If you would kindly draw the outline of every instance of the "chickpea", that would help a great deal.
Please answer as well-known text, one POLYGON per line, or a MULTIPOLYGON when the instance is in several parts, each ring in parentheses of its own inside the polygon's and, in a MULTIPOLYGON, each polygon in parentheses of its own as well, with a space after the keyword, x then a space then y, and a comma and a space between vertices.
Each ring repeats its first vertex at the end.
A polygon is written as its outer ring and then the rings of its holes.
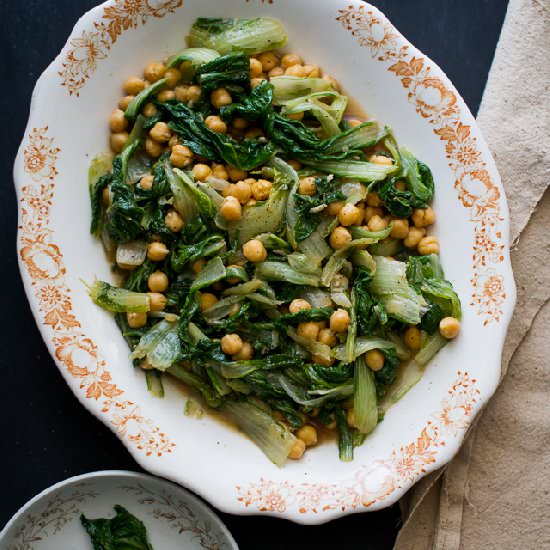
POLYGON ((348 311, 340 308, 333 312, 330 318, 330 330, 337 333, 347 331, 350 321, 350 317, 348 311))
POLYGON ((111 148, 114 152, 119 153, 123 150, 128 140, 129 134, 126 132, 115 133, 111 134, 110 138, 110 142, 111 148))
POLYGON ((400 191, 405 191, 406 189, 406 184, 403 180, 399 180, 395 185, 396 189, 397 189, 400 191))
POLYGON ((292 447, 288 455, 289 460, 290 459, 300 459, 303 455, 305 451, 306 447, 306 446, 305 442, 301 439, 297 438, 292 447))
POLYGON ((285 115, 287 118, 299 121, 303 120, 304 116, 304 112, 302 111, 299 112, 291 114, 287 114, 285 115))
POLYGON ((306 447, 312 446, 316 445, 318 440, 317 432, 314 426, 308 425, 304 425, 296 431, 296 436, 305 443, 306 447))
POLYGON ((105 207, 109 206, 111 201, 110 195, 110 191, 108 187, 105 187, 102 192, 102 202, 105 207))
POLYGON ((227 132, 227 125, 219 116, 215 115, 211 115, 206 118, 205 123, 208 128, 217 133, 226 134, 227 132))
POLYGON ((245 139, 256 139, 256 138, 264 136, 264 133, 262 129, 258 128, 250 128, 244 135, 245 139))
POLYGON ((327 213, 332 216, 337 216, 342 208, 344 207, 345 203, 344 201, 336 201, 329 204, 327 208, 327 213))
POLYGON ((249 123, 245 118, 241 117, 237 117, 233 119, 232 124, 233 128, 237 129, 242 130, 246 129, 249 125, 249 123))
POLYGON ((168 143, 168 146, 171 150, 174 146, 178 145, 181 145, 181 143, 178 138, 177 135, 172 135, 168 143))
POLYGON ((143 115, 148 118, 151 117, 155 116, 158 112, 158 111, 156 107, 153 103, 148 103, 143 107, 142 111, 143 115))
POLYGON ((213 164, 212 167, 212 175, 217 178, 220 179, 224 180, 228 180, 229 178, 227 171, 224 165, 220 164, 213 164))
POLYGON ((437 238, 433 236, 426 236, 420 240, 417 247, 419 254, 424 255, 435 254, 439 254, 439 244, 437 238))
POLYGON ((302 337, 312 340, 317 340, 319 332, 319 326, 314 322, 303 322, 298 324, 297 329, 297 334, 302 337))
POLYGON ((338 225, 331 233, 329 239, 330 246, 335 250, 341 249, 348 245, 352 241, 352 237, 349 231, 344 227, 338 225))
POLYGON ((379 165, 393 165, 393 160, 387 156, 378 154, 374 154, 369 158, 369 162, 379 165))
POLYGON ((151 62, 146 65, 145 71, 145 77, 149 82, 153 83, 159 80, 165 76, 166 71, 166 67, 162 63, 158 62, 151 62))
POLYGON ((212 174, 212 170, 208 165, 199 163, 194 165, 192 171, 194 178, 199 181, 204 181, 212 174))
POLYGON ((263 71, 263 67, 261 61, 255 58, 250 58, 249 63, 250 61, 250 74, 251 78, 254 78, 259 76, 263 71))
POLYGON ((431 225, 435 222, 435 214, 432 208, 428 206, 429 207, 421 209, 419 208, 414 210, 412 214, 411 218, 413 222, 416 227, 425 227, 431 225))
POLYGON ((271 52, 265 52, 258 55, 258 59, 262 66, 262 71, 267 73, 278 65, 278 60, 276 56, 271 52))
POLYGON ((338 213, 338 220, 342 226, 348 226, 356 224, 358 220, 361 215, 360 209, 355 206, 351 204, 345 204, 338 213))
POLYGON ((311 305, 307 300, 301 299, 293 299, 289 306, 289 312, 292 314, 297 313, 300 311, 309 310, 311 309, 311 305))
POLYGON ((231 184, 224 192, 225 197, 230 196, 237 198, 242 205, 246 204, 251 197, 251 188, 250 184, 244 181, 240 181, 235 184, 231 184))
POLYGON ((264 179, 260 179, 251 184, 251 190, 252 194, 256 200, 265 200, 269 198, 272 188, 272 182, 264 179))
POLYGON ((409 232, 409 223, 407 219, 393 219, 391 223, 392 225, 392 230, 390 234, 391 237, 397 239, 402 239, 406 238, 409 232))
POLYGON ((151 260, 156 262, 164 260, 169 253, 169 251, 165 244, 160 242, 152 242, 148 244, 147 253, 147 257, 151 260))
POLYGON ((128 120, 125 118, 124 113, 121 109, 115 109, 110 116, 109 123, 111 131, 117 133, 122 132, 126 130, 128 126, 128 120))
POLYGON ((291 54, 286 54, 282 56, 281 61, 281 65, 284 69, 285 68, 291 67, 295 65, 300 65, 304 64, 302 59, 299 55, 294 53, 289 53, 291 54))
POLYGON ((135 76, 131 76, 124 82, 123 87, 125 93, 129 95, 134 96, 138 94, 144 90, 146 85, 144 80, 140 78, 135 76))
POLYGON ((151 129, 149 133, 151 138, 155 141, 161 143, 165 143, 169 142, 169 141, 172 136, 171 130, 165 122, 157 122, 151 129))
POLYGON ((283 68, 279 67, 276 67, 271 70, 270 70, 268 74, 269 78, 277 77, 282 76, 285 74, 285 70, 283 68))
POLYGON ((232 358, 233 360, 240 361, 248 360, 252 359, 252 358, 254 354, 254 350, 252 346, 249 342, 244 342, 241 351, 238 353, 233 355, 232 358))
POLYGON ((201 96, 201 91, 202 93, 200 86, 196 85, 193 85, 188 88, 187 94, 188 98, 188 101, 193 102, 195 102, 199 100, 201 96))
POLYGON ((337 342, 336 336, 332 330, 328 328, 325 328, 320 330, 318 338, 318 341, 330 347, 334 347, 337 342))
POLYGON ((219 109, 224 106, 231 104, 233 100, 230 94, 226 88, 222 87, 215 90, 211 93, 210 100, 214 108, 219 109))
POLYGON ((421 346, 421 331, 415 326, 411 326, 406 329, 404 336, 404 341, 408 348, 412 351, 418 351, 421 346))
POLYGON ((305 78, 306 77, 313 78, 318 78, 321 76, 321 72, 319 67, 315 65, 312 65, 306 64, 303 69, 305 78))
POLYGON ((217 297, 213 294, 212 293, 204 292, 205 293, 201 293, 199 300, 201 311, 203 312, 211 308, 214 304, 218 302, 218 301, 217 297))
POLYGON ((368 193, 366 201, 368 206, 375 207, 379 207, 383 206, 383 202, 377 192, 371 192, 369 193, 368 193))
POLYGON ((426 234, 426 230, 423 228, 411 227, 407 236, 403 241, 404 246, 408 248, 415 248, 426 234))
POLYGON ((251 198, 246 204, 245 206, 254 206, 257 202, 257 200, 253 198, 251 198))
POLYGON ((340 86, 338 82, 335 78, 330 75, 325 75, 322 77, 324 81, 329 82, 335 91, 339 91, 340 90, 340 86))
POLYGON ((127 318, 127 322, 130 328, 134 328, 136 329, 141 328, 146 325, 147 321, 147 314, 144 312, 129 312, 126 314, 127 318))
POLYGON ((264 261, 267 256, 267 252, 262 242, 256 239, 252 239, 247 242, 243 245, 243 253, 246 259, 250 261, 255 263, 264 261))
POLYGON ((384 216, 384 212, 383 209, 379 207, 375 207, 367 206, 365 209, 364 217, 364 221, 368 223, 372 217, 377 216, 381 218, 385 217, 384 216))
POLYGON ((368 351, 365 355, 365 360, 366 364, 370 369, 374 371, 378 371, 382 369, 384 365, 385 361, 385 357, 383 353, 378 350, 374 349, 368 351))
POLYGON ((353 427, 356 425, 355 418, 354 408, 349 408, 351 409, 348 409, 346 414, 348 426, 353 427))
POLYGON ((148 293, 150 300, 150 311, 162 311, 166 308, 167 300, 163 293, 155 292, 148 293))
POLYGON ((236 197, 231 196, 227 196, 223 201, 220 207, 220 213, 222 217, 226 220, 231 221, 235 221, 241 219, 242 215, 242 207, 239 201, 236 197))
POLYGON ((175 88, 174 93, 175 91, 175 96, 178 101, 185 103, 189 100, 189 90, 190 86, 188 85, 180 85, 175 88))
POLYGON ((303 66, 301 65, 294 65, 290 67, 288 67, 285 71, 285 75, 290 76, 300 77, 304 77, 305 75, 305 71, 303 66))
POLYGON ((179 168, 184 168, 192 162, 193 158, 193 154, 191 150, 186 146, 180 145, 179 144, 173 146, 171 151, 170 160, 173 165, 179 168))
POLYGON ((169 100, 177 98, 176 97, 176 93, 172 90, 165 90, 158 93, 157 98, 159 102, 163 103, 169 100))
POLYGON ((266 78, 259 77, 257 78, 252 78, 250 82, 251 82, 251 88, 253 89, 262 83, 266 78))
POLYGON ((388 224, 387 220, 377 215, 374 216, 369 219, 368 224, 368 229, 373 232, 376 232, 384 230, 388 225, 388 224))
POLYGON ((328 367, 333 365, 335 361, 334 357, 327 357, 316 354, 312 354, 311 357, 312 362, 316 364, 328 367))
POLYGON ((181 72, 176 68, 171 68, 166 70, 164 77, 166 80, 165 86, 170 89, 174 89, 182 77, 181 72))
POLYGON ((130 95, 123 97, 119 100, 118 105, 118 107, 125 112, 131 102, 134 98, 134 96, 133 95, 130 95))
POLYGON ((232 181, 237 182, 240 180, 244 180, 248 176, 247 172, 239 168, 228 165, 226 167, 229 177, 232 181))
POLYGON ((298 193, 302 195, 309 195, 309 196, 313 195, 317 192, 316 181, 315 183, 316 178, 312 176, 307 177, 299 179, 298 193))
POLYGON ((300 170, 302 168, 302 164, 297 160, 295 159, 291 159, 286 162, 296 171, 300 170))
POLYGON ((241 338, 238 334, 227 334, 221 338, 221 345, 222 351, 226 354, 231 355, 235 355, 241 352, 243 346, 243 342, 241 338))
POLYGON ((175 233, 180 232, 183 228, 184 222, 182 218, 176 210, 170 209, 165 216, 165 224, 169 230, 175 233))
POLYGON ((358 119, 350 119, 347 121, 350 128, 353 128, 358 126, 363 123, 362 122, 362 121, 358 119))
POLYGON ((148 287, 151 292, 158 293, 164 292, 168 288, 169 284, 169 280, 167 276, 164 272, 157 270, 151 274, 148 278, 148 287))
POLYGON ((145 149, 148 154, 153 158, 157 158, 163 153, 164 149, 163 145, 149 137, 145 140, 145 149))
POLYGON ((456 338, 460 330, 460 323, 457 318, 451 317, 444 317, 440 322, 439 327, 440 335, 447 339, 452 339, 456 338))
POLYGON ((201 272, 204 267, 206 263, 206 259, 201 257, 196 260, 191 264, 191 268, 193 272, 193 273, 197 274, 201 272))

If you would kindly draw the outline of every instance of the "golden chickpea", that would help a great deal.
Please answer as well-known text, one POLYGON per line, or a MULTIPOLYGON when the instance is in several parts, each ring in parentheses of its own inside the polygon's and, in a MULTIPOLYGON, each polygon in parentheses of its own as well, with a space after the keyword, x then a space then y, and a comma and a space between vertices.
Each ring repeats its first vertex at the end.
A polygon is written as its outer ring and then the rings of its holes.
POLYGON ((361 214, 360 209, 352 204, 345 204, 338 213, 338 220, 342 226, 350 226, 356 224, 361 214))
POLYGON ((214 304, 218 302, 218 301, 217 297, 213 294, 212 293, 204 292, 205 293, 201 293, 199 300, 201 311, 203 312, 211 308, 214 304))
POLYGON ((239 353, 232 355, 232 359, 236 361, 243 361, 252 359, 252 358, 254 354, 254 350, 252 346, 249 342, 244 342, 241 350, 239 353))
POLYGON ((296 436, 305 443, 306 447, 312 446, 316 445, 318 440, 317 432, 314 426, 308 425, 304 425, 296 431, 296 436))
POLYGON ((152 242, 148 244, 147 253, 147 257, 151 260, 156 262, 164 260, 169 253, 169 251, 165 244, 160 242, 152 242))
POLYGON ((247 172, 239 168, 228 165, 227 166, 226 168, 230 179, 234 182, 238 182, 239 180, 243 180, 247 178, 248 174, 247 172))
POLYGON ((105 187, 102 192, 102 202, 104 206, 108 207, 110 204, 111 200, 110 195, 110 191, 108 187, 105 187))
POLYGON ((341 249, 348 245, 352 241, 352 237, 349 231, 344 227, 338 225, 331 233, 329 239, 330 246, 335 250, 341 249))
POLYGON ((243 253, 246 259, 250 261, 255 263, 264 261, 267 256, 267 252, 262 242, 256 239, 253 239, 246 242, 243 246, 243 253))
POLYGON ((125 131, 128 127, 128 120, 125 118, 124 113, 121 109, 115 109, 110 116, 109 122, 110 128, 112 132, 117 133, 125 131))
POLYGON ((135 76, 131 76, 124 82, 123 87, 125 93, 129 95, 134 96, 138 94, 144 90, 146 85, 144 80, 140 78, 135 76))
POLYGON ((388 225, 388 224, 387 220, 377 215, 374 216, 369 219, 368 224, 368 229, 373 232, 376 232, 384 230, 388 225))
POLYGON ((377 192, 371 192, 367 194, 367 199, 366 201, 368 206, 375 207, 379 207, 383 206, 383 202, 377 192))
POLYGON ((317 340, 319 332, 319 326, 314 322, 303 322, 298 324, 297 329, 297 334, 302 337, 312 340, 317 340))
POLYGON ((178 101, 185 103, 189 100, 189 85, 180 85, 175 88, 174 93, 175 91, 175 96, 178 101))
POLYGON ((433 236, 427 236, 422 238, 419 242, 417 247, 419 254, 424 255, 435 254, 439 254, 439 244, 437 238, 433 236))
POLYGON ((362 121, 358 119, 350 119, 347 121, 350 128, 353 128, 358 126, 363 123, 362 122, 362 121))
POLYGON ((409 223, 407 219, 395 219, 391 221, 392 226, 392 230, 390 234, 391 237, 397 239, 402 239, 406 238, 409 232, 409 223))
POLYGON ((174 91, 172 90, 165 90, 158 93, 157 98, 159 102, 163 103, 169 100, 175 99, 176 95, 174 91))
POLYGON ((403 241, 404 246, 408 248, 415 248, 426 234, 426 230, 423 228, 411 227, 407 236, 403 241))
POLYGON ((303 120, 304 116, 304 112, 302 111, 299 112, 291 114, 285 114, 286 118, 299 121, 303 120))
POLYGON ((239 200, 242 205, 246 204, 250 200, 252 193, 251 189, 251 185, 246 181, 241 180, 232 186, 232 189, 230 195, 235 196, 239 200))
POLYGON ((181 72, 176 68, 171 68, 166 70, 164 77, 166 80, 165 86, 170 89, 174 89, 182 77, 181 72))
POLYGON ((300 170, 302 168, 302 164, 297 160, 295 159, 291 159, 286 162, 296 171, 300 170))
POLYGON ((119 153, 123 150, 128 140, 129 134, 126 132, 120 132, 118 133, 112 133, 110 137, 110 142, 111 148, 114 152, 119 153))
POLYGON ((271 52, 264 52, 258 55, 258 59, 262 66, 262 71, 267 73, 278 65, 278 60, 276 56, 271 52))
POLYGON ((194 178, 199 181, 204 181, 212 174, 212 170, 208 165, 199 163, 193 166, 192 171, 194 178))
POLYGON ((162 311, 166 308, 167 300, 164 294, 156 292, 149 292, 148 294, 150 298, 150 311, 162 311))
POLYGON ((215 90, 211 93, 210 100, 214 108, 220 109, 224 106, 231 104, 233 100, 230 94, 226 88, 222 87, 215 90))
POLYGON ((327 213, 332 216, 337 216, 342 208, 344 207, 345 203, 344 201, 336 201, 329 204, 327 208, 327 213))
POLYGON ((171 209, 167 213, 164 220, 167 227, 171 231, 175 233, 180 232, 183 228, 184 222, 182 218, 179 213, 175 210, 171 209))
POLYGON ((169 142, 169 141, 172 136, 171 130, 165 122, 157 122, 151 129, 149 133, 151 138, 155 141, 161 143, 165 143, 169 142))
POLYGON ((188 89, 187 93, 188 101, 192 102, 196 102, 200 99, 201 95, 201 90, 200 86, 196 85, 191 85, 188 89))
POLYGON ((252 78, 250 82, 251 86, 252 90, 253 89, 259 85, 265 80, 267 80, 264 78, 259 77, 255 78, 252 78))
POLYGON ((328 328, 325 328, 320 330, 318 338, 318 341, 328 346, 333 347, 336 345, 337 341, 336 336, 332 330, 328 328))
POLYGON ((292 314, 297 313, 300 311, 309 310, 311 309, 311 305, 307 300, 303 299, 293 299, 289 306, 289 312, 292 314))
POLYGON ((391 165, 393 164, 393 160, 387 156, 378 154, 374 154, 369 158, 369 162, 379 165, 391 165))
POLYGON ((305 451, 306 447, 306 445, 303 440, 297 438, 292 447, 288 455, 288 458, 296 460, 301 458, 303 455, 305 451))
POLYGON ((285 70, 283 68, 279 67, 276 67, 271 70, 270 70, 268 74, 269 78, 277 77, 282 76, 285 74, 285 70))
POLYGON ((241 338, 238 334, 227 334, 221 338, 221 345, 222 351, 226 354, 230 355, 234 355, 240 353, 243 347, 243 342, 241 338))
POLYGON ((431 225, 435 222, 435 214, 432 208, 428 206, 429 207, 421 209, 419 208, 414 210, 412 214, 411 218, 413 222, 416 227, 425 227, 431 225))
POLYGON ((404 336, 404 341, 407 347, 412 351, 418 351, 421 346, 421 331, 415 326, 411 326, 406 329, 404 336))
POLYGON ((272 188, 272 182, 264 179, 260 179, 251 184, 251 188, 252 194, 256 200, 265 200, 269 198, 272 188))
POLYGON ((339 91, 340 90, 340 86, 338 82, 333 76, 329 75, 325 75, 322 77, 324 81, 329 82, 335 91, 339 91))
POLYGON ((355 427, 356 423, 355 422, 355 417, 354 408, 351 408, 347 410, 347 415, 346 413, 347 419, 346 417, 348 426, 353 427, 355 427))
POLYGON ((156 107, 153 103, 148 103, 143 107, 142 111, 143 115, 148 118, 151 117, 155 116, 158 112, 158 111, 156 107))
POLYGON ((310 78, 318 78, 321 76, 321 72, 319 67, 315 65, 312 65, 306 64, 303 69, 304 73, 304 76, 310 78))
POLYGON ((201 272, 204 267, 206 263, 206 259, 201 257, 196 260, 191 264, 191 268, 193 272, 193 273, 197 274, 201 272))
POLYGON ((245 118, 241 117, 237 117, 233 119, 232 124, 233 128, 237 129, 242 130, 246 129, 249 125, 249 123, 245 118))
POLYGON ((157 270, 150 275, 148 279, 148 287, 151 292, 159 293, 164 292, 168 288, 169 284, 169 280, 167 275, 163 272, 157 270))
POLYGON ((263 72, 263 68, 262 64, 258 59, 254 58, 250 58, 249 63, 250 61, 250 74, 251 78, 253 78, 257 77, 263 72))
POLYGON ((340 308, 333 312, 330 318, 330 330, 336 333, 343 332, 347 331, 350 321, 350 317, 348 311, 340 308))
POLYGON ((439 327, 440 335, 447 339, 452 339, 456 338, 460 330, 460 323, 457 318, 451 317, 444 317, 440 322, 439 327))
POLYGON ((220 207, 220 213, 222 217, 226 220, 231 221, 236 221, 242 218, 242 207, 239 201, 236 197, 231 196, 227 196, 223 201, 220 207))
POLYGON ((172 135, 168 143, 168 146, 171 150, 174 146, 178 145, 181 145, 181 143, 178 138, 177 135, 172 135))
POLYGON ((291 54, 286 54, 282 56, 281 61, 281 65, 284 69, 285 68, 291 67, 295 65, 300 65, 304 64, 302 59, 299 55, 294 53, 289 53, 291 54))
POLYGON ((217 133, 226 134, 227 132, 227 126, 225 122, 217 115, 211 115, 206 118, 205 123, 208 128, 213 131, 217 133))
POLYGON ((299 179, 298 193, 302 195, 309 195, 309 196, 313 195, 317 192, 316 181, 315 183, 316 178, 312 176, 307 177, 299 179))
POLYGON ((285 75, 289 76, 300 77, 304 77, 305 75, 304 67, 301 65, 294 65, 285 69, 285 75))
POLYGON ((193 158, 193 154, 191 150, 186 146, 180 145, 179 144, 173 146, 171 151, 170 160, 173 165, 179 168, 183 168, 187 166, 192 162, 193 158))
POLYGON ((212 176, 223 180, 228 180, 229 176, 226 169, 224 165, 220 164, 213 164, 212 167, 212 176))
POLYGON ((147 321, 147 314, 144 312, 129 312, 125 315, 127 315, 127 322, 130 328, 134 328, 136 329, 141 328, 146 325, 147 321))
POLYGON ((335 360, 333 357, 327 357, 329 358, 316 354, 312 354, 311 357, 312 362, 319 365, 326 366, 330 366, 334 364, 335 360))
POLYGON ((121 110, 126 111, 126 110, 131 102, 134 98, 134 96, 133 95, 129 95, 120 99, 118 105, 121 110))
POLYGON ((149 82, 153 83, 164 77, 166 72, 166 68, 163 63, 157 62, 151 62, 146 65, 145 72, 145 77, 149 82))
POLYGON ((264 131, 260 128, 250 128, 244 135, 245 139, 256 139, 256 138, 264 136, 264 131))
POLYGON ((145 149, 148 154, 153 158, 157 158, 163 153, 164 149, 163 145, 159 142, 153 140, 152 138, 148 137, 145 142, 145 149))
POLYGON ((374 371, 378 371, 382 369, 384 365, 385 360, 385 356, 378 350, 374 349, 368 351, 365 355, 365 360, 366 364, 370 369, 374 371))
POLYGON ((372 217, 377 216, 381 218, 385 217, 384 216, 384 212, 383 209, 379 207, 375 207, 367 206, 365 209, 364 217, 364 221, 368 223, 372 217))

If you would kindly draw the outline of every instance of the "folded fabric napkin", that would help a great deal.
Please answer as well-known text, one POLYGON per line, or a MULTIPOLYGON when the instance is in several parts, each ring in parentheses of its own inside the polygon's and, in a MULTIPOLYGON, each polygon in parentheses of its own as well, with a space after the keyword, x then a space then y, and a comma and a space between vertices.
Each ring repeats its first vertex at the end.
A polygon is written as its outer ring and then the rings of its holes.
POLYGON ((478 117, 478 121, 493 153, 506 190, 511 216, 512 262, 518 290, 518 300, 503 352, 502 377, 507 373, 495 395, 470 431, 462 449, 449 465, 423 479, 403 498, 404 525, 396 541, 395 550, 419 550, 500 549, 520 547, 524 549, 550 548, 550 491, 547 483, 550 478, 550 398, 550 342, 548 335, 550 314, 550 192, 545 193, 550 182, 550 53, 550 0, 511 0, 478 117))

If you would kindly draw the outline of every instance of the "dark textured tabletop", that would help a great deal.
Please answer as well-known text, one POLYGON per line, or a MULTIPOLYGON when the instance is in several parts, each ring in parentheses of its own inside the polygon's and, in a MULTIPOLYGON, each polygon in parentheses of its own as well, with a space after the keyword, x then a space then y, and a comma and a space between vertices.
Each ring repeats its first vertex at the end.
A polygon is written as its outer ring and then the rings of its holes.
MULTIPOLYGON (((60 50, 78 18, 100 0, 0 0, 2 15, 0 22, 0 66, 3 79, 0 107, 2 129, 0 133, 1 175, 0 183, 1 271, 2 302, 1 306, 0 399, 0 528, 31 497, 54 483, 71 476, 102 469, 141 470, 114 435, 80 405, 68 388, 47 352, 31 314, 19 275, 16 253, 17 206, 12 181, 12 166, 28 117, 30 98, 35 81, 60 50)), ((372 0, 410 41, 440 65, 454 83, 475 115, 478 108, 506 10, 507 0, 372 0)), ((395 506, 379 512, 353 515, 321 526, 307 527, 280 520, 262 517, 243 517, 220 514, 242 549, 289 550, 309 548, 330 549, 342 546, 351 549, 390 549, 400 522, 399 508, 395 506)))

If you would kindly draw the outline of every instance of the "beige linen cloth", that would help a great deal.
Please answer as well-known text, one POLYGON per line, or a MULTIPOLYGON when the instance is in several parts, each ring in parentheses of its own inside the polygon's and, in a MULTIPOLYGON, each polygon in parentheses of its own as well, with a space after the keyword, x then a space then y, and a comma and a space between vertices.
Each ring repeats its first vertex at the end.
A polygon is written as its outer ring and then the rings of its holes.
POLYGON ((518 300, 503 353, 502 376, 506 375, 495 395, 470 432, 462 449, 449 465, 425 478, 412 489, 401 502, 405 523, 398 536, 394 550, 467 550, 550 549, 550 209, 550 190, 545 193, 550 181, 550 0, 511 0, 478 117, 478 121, 494 155, 507 193, 511 216, 512 262, 518 290, 518 300))

